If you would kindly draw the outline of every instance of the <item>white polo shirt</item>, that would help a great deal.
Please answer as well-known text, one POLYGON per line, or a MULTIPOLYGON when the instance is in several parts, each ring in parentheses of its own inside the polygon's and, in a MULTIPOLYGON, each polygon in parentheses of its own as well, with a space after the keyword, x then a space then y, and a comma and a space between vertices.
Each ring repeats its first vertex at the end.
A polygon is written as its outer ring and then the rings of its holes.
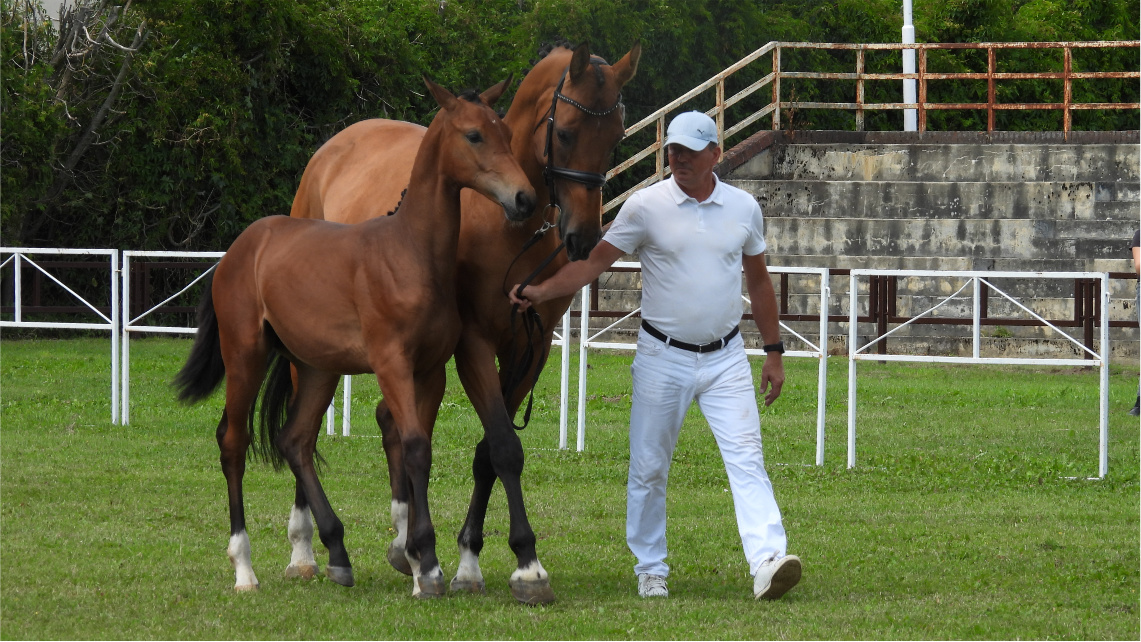
POLYGON ((635 193, 624 204, 603 240, 627 254, 638 253, 642 266, 642 317, 668 336, 688 343, 703 344, 722 338, 740 322, 744 304, 741 296, 742 254, 752 256, 765 252, 762 213, 758 202, 747 192, 721 182, 714 175, 715 187, 708 199, 700 203, 683 192, 672 177, 635 193))

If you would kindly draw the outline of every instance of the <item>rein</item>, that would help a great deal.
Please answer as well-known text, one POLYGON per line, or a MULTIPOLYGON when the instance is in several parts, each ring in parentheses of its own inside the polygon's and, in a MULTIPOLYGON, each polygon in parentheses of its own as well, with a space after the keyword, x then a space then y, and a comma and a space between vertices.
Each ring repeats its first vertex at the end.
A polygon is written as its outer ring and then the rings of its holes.
MULTIPOLYGON (((563 211, 558 202, 555 183, 556 179, 570 180, 585 185, 590 189, 601 189, 607 182, 606 174, 555 166, 552 154, 556 108, 560 99, 590 116, 601 117, 606 116, 623 106, 621 93, 614 105, 603 111, 593 110, 561 93, 569 70, 564 71, 554 91, 546 119, 535 126, 535 131, 545 123, 547 127, 544 155, 547 161, 543 171, 544 180, 548 190, 550 201, 544 211, 555 209, 560 227, 563 211)), ((513 391, 522 383, 535 361, 535 338, 544 335, 544 328, 541 317, 532 306, 524 312, 522 325, 528 342, 521 359, 516 360, 516 348, 514 342, 508 363, 526 365, 513 368, 502 387, 502 392, 505 402, 513 391)), ((508 267, 504 277, 503 291, 506 295, 506 279, 515 263, 555 225, 547 220, 524 245, 508 267)), ((563 251, 566 242, 562 242, 521 282, 517 290, 517 295, 563 251)), ((543 369, 540 364, 535 369, 522 426, 512 424, 516 430, 522 430, 528 425, 533 407, 534 390, 543 369)), ((513 303, 511 311, 511 326, 513 335, 517 335, 516 321, 519 306, 513 303)), ((538 363, 545 363, 548 345, 538 363)))

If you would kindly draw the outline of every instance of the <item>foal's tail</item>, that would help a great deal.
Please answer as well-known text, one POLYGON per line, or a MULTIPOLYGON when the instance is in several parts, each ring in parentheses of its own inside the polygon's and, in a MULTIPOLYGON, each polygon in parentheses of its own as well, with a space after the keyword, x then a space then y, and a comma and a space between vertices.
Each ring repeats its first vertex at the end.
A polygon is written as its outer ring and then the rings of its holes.
MULTIPOLYGON (((273 464, 275 470, 280 470, 286 463, 282 454, 275 445, 288 417, 288 410, 293 394, 293 385, 289 360, 282 356, 280 352, 272 351, 260 406, 260 438, 254 441, 255 452, 260 458, 273 464)), ((257 434, 252 429, 253 416, 251 413, 251 435, 257 434)))
POLYGON ((219 338, 219 328, 212 297, 212 274, 205 279, 204 293, 197 311, 197 331, 191 351, 186 363, 176 376, 173 382, 179 400, 188 404, 196 403, 209 397, 223 380, 225 373, 219 338))

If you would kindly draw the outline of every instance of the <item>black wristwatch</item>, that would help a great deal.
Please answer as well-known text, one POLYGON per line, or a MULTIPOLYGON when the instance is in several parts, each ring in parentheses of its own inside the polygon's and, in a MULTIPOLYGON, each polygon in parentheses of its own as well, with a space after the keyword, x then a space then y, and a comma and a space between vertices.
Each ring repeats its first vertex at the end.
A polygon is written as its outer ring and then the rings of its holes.
POLYGON ((776 352, 781 354, 785 353, 785 348, 782 340, 777 342, 778 343, 765 345, 763 347, 763 351, 767 353, 776 352))

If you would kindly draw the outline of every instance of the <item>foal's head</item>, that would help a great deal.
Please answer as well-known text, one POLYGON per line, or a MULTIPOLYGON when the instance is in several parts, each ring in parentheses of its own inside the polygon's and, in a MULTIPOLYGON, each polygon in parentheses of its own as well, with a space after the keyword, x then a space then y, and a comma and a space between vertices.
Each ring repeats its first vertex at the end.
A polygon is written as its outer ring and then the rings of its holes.
POLYGON ((439 158, 443 164, 439 170, 464 187, 470 187, 502 206, 508 219, 518 221, 529 217, 533 212, 536 196, 533 186, 510 151, 511 132, 490 106, 504 93, 510 79, 493 86, 482 94, 464 93, 457 97, 447 90, 425 78, 425 83, 441 108, 432 125, 438 129, 439 158))

